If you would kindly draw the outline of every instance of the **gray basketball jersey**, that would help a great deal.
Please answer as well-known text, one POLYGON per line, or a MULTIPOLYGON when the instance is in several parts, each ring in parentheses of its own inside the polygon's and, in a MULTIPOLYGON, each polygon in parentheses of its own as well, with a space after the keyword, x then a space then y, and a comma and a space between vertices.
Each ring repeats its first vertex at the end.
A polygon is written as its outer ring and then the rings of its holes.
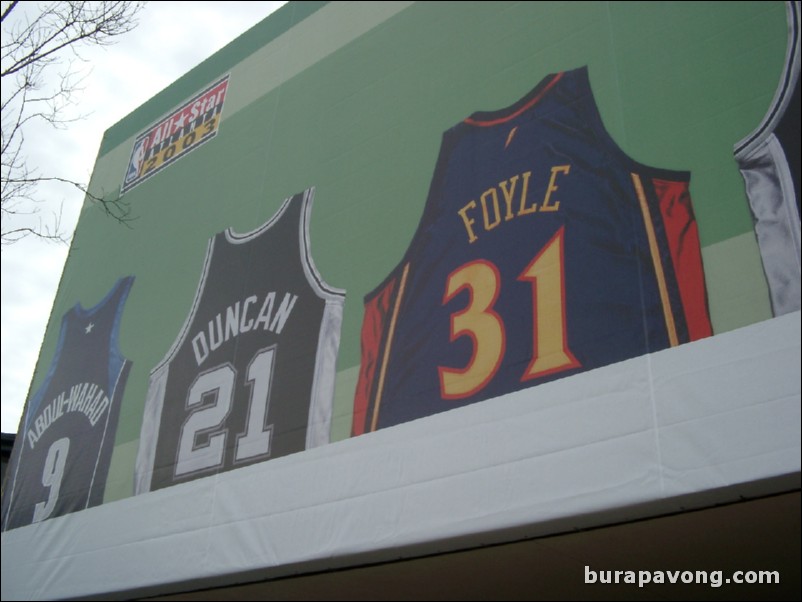
POLYGON ((314 188, 288 198, 274 217, 252 233, 238 234, 229 229, 210 239, 199 286, 190 313, 172 349, 151 374, 136 465, 135 492, 139 494, 311 448, 328 442, 344 292, 325 285, 310 257, 308 227, 314 188))
POLYGON ((746 191, 755 222, 755 230, 768 283, 774 316, 800 310, 800 76, 800 2, 787 2, 788 42, 784 69, 770 107, 758 128, 735 146, 735 157, 745 182, 746 191))

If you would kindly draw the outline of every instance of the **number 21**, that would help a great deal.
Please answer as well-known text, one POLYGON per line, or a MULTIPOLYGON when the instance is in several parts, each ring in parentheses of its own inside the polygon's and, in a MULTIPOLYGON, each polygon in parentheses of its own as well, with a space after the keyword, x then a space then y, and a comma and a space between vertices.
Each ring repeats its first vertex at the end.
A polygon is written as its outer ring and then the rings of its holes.
MULTIPOLYGON (((488 260, 477 260, 462 265, 449 275, 443 300, 444 306, 465 288, 470 293, 469 302, 465 308, 451 315, 450 340, 454 341, 465 335, 473 340, 473 355, 465 368, 438 367, 443 399, 459 399, 474 395, 489 383, 501 365, 505 351, 506 332, 502 317, 493 309, 501 289, 501 277, 497 267, 488 260)), ((539 251, 518 277, 519 281, 530 282, 532 287, 533 337, 533 351, 531 359, 520 381, 525 381, 581 366, 568 347, 565 308, 564 258, 563 253, 564 227, 561 227, 548 243, 539 251)))
MULTIPOLYGON (((223 462, 228 431, 224 424, 233 406, 237 372, 230 364, 223 364, 199 376, 188 391, 187 406, 191 411, 181 429, 174 476, 180 476, 221 466, 223 462), (201 434, 209 435, 206 444, 197 444, 197 438, 201 434), (204 398, 214 394, 213 404, 204 404, 204 398)), ((246 381, 250 388, 249 410, 245 432, 237 436, 234 463, 241 462, 261 456, 269 456, 273 426, 266 423, 268 413, 276 346, 272 346, 256 353, 247 368, 246 381)))

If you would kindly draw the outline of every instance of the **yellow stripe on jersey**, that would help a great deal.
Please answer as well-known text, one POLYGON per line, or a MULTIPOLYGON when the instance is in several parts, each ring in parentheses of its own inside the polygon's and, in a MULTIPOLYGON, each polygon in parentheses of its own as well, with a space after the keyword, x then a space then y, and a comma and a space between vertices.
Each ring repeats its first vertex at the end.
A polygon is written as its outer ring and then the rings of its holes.
POLYGON ((637 174, 631 173, 632 178, 643 216, 658 285, 660 297, 662 302, 664 316, 670 344, 673 347, 678 345, 678 338, 666 282, 665 275, 652 220, 641 179, 637 174))

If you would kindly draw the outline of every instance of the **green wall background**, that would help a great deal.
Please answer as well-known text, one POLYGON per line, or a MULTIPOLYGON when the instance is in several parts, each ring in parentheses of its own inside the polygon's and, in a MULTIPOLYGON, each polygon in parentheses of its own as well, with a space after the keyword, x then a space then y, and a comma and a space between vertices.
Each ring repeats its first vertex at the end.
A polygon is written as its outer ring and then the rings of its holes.
POLYGON ((338 369, 332 441, 349 437, 353 391, 359 363, 363 296, 379 283, 401 258, 421 216, 443 132, 474 111, 498 109, 512 104, 550 73, 588 64, 594 93, 607 128, 624 151, 645 164, 692 171, 691 190, 702 241, 712 318, 717 333, 771 317, 743 184, 732 156, 732 145, 758 125, 771 101, 782 67, 786 44, 785 8, 781 2, 697 3, 672 2, 428 3, 291 3, 211 58, 106 132, 91 184, 93 193, 113 198, 118 194, 135 134, 226 72, 232 74, 219 136, 121 197, 135 219, 121 226, 88 201, 82 213, 50 320, 32 390, 41 382, 53 355, 62 315, 77 302, 89 307, 102 298, 120 275, 137 276, 122 321, 120 348, 133 362, 124 398, 106 501, 132 495, 133 470, 149 373, 170 349, 191 307, 209 237, 227 227, 249 232, 269 219, 287 197, 310 186, 317 187, 311 221, 312 252, 319 271, 330 284, 347 290, 338 369))

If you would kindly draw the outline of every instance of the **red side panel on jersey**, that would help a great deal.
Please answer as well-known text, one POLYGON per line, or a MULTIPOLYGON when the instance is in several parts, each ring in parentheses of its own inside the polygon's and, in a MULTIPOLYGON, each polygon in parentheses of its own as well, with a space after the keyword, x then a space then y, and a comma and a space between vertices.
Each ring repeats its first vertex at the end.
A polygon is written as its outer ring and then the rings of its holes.
POLYGON ((371 403, 371 397, 381 359, 380 355, 381 351, 382 334, 386 329, 389 319, 394 294, 396 286, 396 279, 391 279, 373 298, 365 303, 365 311, 361 335, 362 356, 359 377, 355 393, 352 429, 352 436, 361 435, 368 429, 367 417, 371 403))
POLYGON ((670 250, 674 271, 676 275, 685 316, 691 341, 711 336, 712 332, 707 301, 704 275, 697 224, 693 213, 687 182, 679 182, 654 179, 653 184, 657 196, 670 250))

